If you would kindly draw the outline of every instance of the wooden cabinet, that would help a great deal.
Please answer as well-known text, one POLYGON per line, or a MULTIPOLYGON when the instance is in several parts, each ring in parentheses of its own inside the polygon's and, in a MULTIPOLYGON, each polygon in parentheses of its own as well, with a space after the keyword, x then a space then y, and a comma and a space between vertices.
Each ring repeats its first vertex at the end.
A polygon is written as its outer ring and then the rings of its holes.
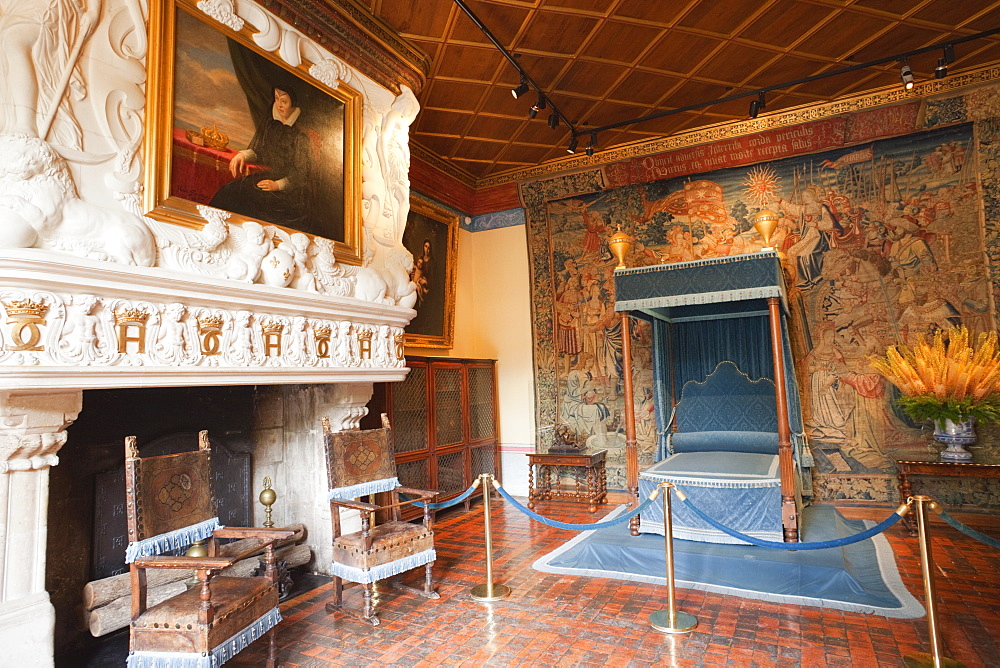
MULTIPOLYGON (((368 415, 362 422, 363 429, 377 426, 382 411, 389 415, 393 430, 399 481, 406 486, 440 491, 439 501, 461 495, 482 472, 499 476, 499 444, 495 360, 407 357, 407 365, 411 370, 405 380, 397 383, 376 384, 368 415)), ((478 489, 473 499, 482 495, 478 489)))

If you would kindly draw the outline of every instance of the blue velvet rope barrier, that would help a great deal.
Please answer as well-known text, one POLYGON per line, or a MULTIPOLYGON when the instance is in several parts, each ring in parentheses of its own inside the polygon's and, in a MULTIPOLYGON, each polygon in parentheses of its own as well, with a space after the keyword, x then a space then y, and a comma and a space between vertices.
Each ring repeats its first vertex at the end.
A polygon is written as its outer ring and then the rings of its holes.
POLYGON ((939 508, 937 512, 945 522, 960 532, 989 546, 1000 549, 1000 541, 967 526, 954 518, 943 509, 939 508))
POLYGON ((441 509, 451 507, 468 499, 480 484, 480 480, 478 478, 467 490, 457 497, 446 502, 432 503, 427 503, 423 502, 418 499, 410 500, 404 495, 400 495, 406 502, 416 505, 418 504, 422 507, 426 506, 431 509, 441 509))
POLYGON ((504 499, 530 518, 552 527, 576 531, 585 531, 608 528, 624 522, 637 515, 653 503, 655 497, 645 499, 635 510, 607 521, 587 524, 580 524, 566 523, 550 519, 538 514, 524 506, 510 495, 502 486, 497 485, 496 489, 504 499))
POLYGON ((685 496, 678 494, 678 498, 693 512, 700 518, 718 530, 733 537, 754 545, 792 551, 824 549, 849 545, 873 537, 892 526, 901 519, 901 515, 895 512, 882 522, 866 530, 855 535, 828 541, 801 543, 787 543, 763 540, 736 531, 725 526, 708 516, 699 509, 685 496))

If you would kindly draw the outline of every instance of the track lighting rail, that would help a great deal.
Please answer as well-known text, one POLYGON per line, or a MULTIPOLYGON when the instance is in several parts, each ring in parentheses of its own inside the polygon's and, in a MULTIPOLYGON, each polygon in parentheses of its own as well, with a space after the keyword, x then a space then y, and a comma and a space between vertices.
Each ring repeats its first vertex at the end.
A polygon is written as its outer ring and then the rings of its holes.
POLYGON ((980 39, 1000 33, 1000 27, 964 37, 952 39, 930 46, 921 48, 810 76, 761 88, 745 91, 713 100, 692 104, 594 128, 588 128, 587 132, 601 132, 710 106, 717 104, 759 95, 778 90, 887 63, 904 61, 911 56, 939 50, 954 57, 953 45, 980 39))
POLYGON ((592 156, 596 148, 598 133, 749 97, 753 97, 749 109, 749 117, 756 118, 766 107, 766 93, 893 62, 901 63, 900 76, 907 89, 912 89, 914 78, 907 61, 910 57, 938 50, 943 51, 934 70, 934 78, 941 79, 948 75, 948 65, 955 60, 955 45, 1000 34, 1000 28, 993 29, 941 42, 937 44, 892 55, 794 80, 737 93, 716 99, 687 105, 597 127, 586 127, 580 130, 564 115, 539 85, 520 64, 515 56, 508 51, 463 0, 454 0, 455 4, 464 12, 520 75, 520 83, 512 92, 516 100, 533 88, 538 93, 537 101, 528 111, 529 118, 534 119, 541 109, 552 108, 547 121, 550 128, 557 129, 559 119, 570 129, 571 136, 567 151, 572 154, 577 152, 578 136, 589 134, 590 139, 585 153, 592 156))

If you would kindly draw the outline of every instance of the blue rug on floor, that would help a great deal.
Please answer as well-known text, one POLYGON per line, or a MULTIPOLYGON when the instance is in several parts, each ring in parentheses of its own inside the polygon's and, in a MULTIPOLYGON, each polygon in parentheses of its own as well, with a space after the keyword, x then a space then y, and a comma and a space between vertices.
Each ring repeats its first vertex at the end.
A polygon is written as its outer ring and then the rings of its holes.
MULTIPOLYGON (((889 542, 881 535, 841 548, 801 551, 791 551, 747 545, 731 545, 674 540, 675 586, 763 600, 863 612, 898 618, 916 618, 924 615, 923 606, 903 587, 889 542)), ((583 532, 558 549, 536 561, 532 567, 542 572, 611 578, 665 584, 664 537, 656 534, 629 535, 628 522, 606 529, 583 532)), ((809 506, 802 513, 803 542, 819 542, 855 534, 875 524, 861 520, 847 520, 833 506, 809 506)), ((612 512, 609 518, 624 511, 622 507, 612 512)))

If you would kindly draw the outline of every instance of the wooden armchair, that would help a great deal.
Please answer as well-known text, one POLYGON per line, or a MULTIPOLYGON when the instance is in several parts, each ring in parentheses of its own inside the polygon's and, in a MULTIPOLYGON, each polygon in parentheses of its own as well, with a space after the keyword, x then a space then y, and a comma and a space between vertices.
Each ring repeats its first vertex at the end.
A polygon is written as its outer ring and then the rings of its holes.
POLYGON ((206 430, 200 432, 198 451, 140 459, 133 436, 126 438, 126 501, 129 542, 125 558, 130 567, 132 598, 128 668, 212 668, 222 664, 266 632, 271 638, 271 666, 275 662, 272 628, 281 621, 273 547, 274 542, 293 536, 293 531, 281 529, 245 528, 223 528, 219 524, 211 487, 210 446, 206 430), (260 549, 260 545, 241 555, 219 557, 217 539, 257 538, 265 541, 265 575, 261 577, 224 577, 215 574, 260 549), (199 586, 147 608, 146 570, 151 568, 195 569, 199 586), (165 551, 178 549, 203 540, 207 541, 207 557, 161 555, 165 551))
POLYGON ((427 501, 438 493, 402 487, 397 478, 391 431, 387 416, 382 414, 382 429, 332 432, 328 419, 322 420, 329 482, 333 537, 333 560, 331 571, 334 576, 334 598, 326 607, 328 611, 341 609, 374 625, 380 624, 374 606, 374 582, 393 577, 393 584, 429 598, 440 598, 433 589, 432 565, 436 557, 429 509, 425 507, 422 525, 400 521, 400 507, 406 503, 400 501, 399 492, 427 501), (359 613, 343 606, 343 580, 359 583, 364 586, 364 609, 359 613), (425 580, 423 590, 409 587, 399 582, 398 575, 421 565, 425 565, 425 580), (361 530, 345 534, 341 532, 340 508, 357 510, 360 514, 361 530), (360 501, 359 497, 385 493, 389 501, 383 505, 360 501), (375 526, 375 511, 382 511, 389 519, 375 526))

